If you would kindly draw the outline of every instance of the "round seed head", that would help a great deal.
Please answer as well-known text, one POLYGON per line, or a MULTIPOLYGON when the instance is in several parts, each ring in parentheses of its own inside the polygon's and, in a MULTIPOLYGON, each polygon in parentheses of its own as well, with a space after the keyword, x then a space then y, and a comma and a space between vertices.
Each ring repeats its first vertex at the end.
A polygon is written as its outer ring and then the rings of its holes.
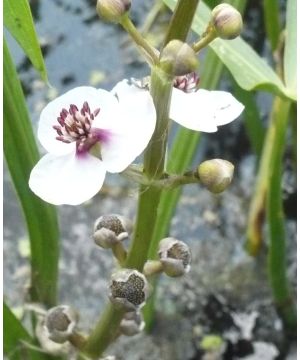
POLYGON ((63 343, 68 340, 68 339, 73 333, 77 325, 79 318, 77 313, 74 309, 69 306, 65 305, 61 305, 51 309, 46 313, 45 322, 45 327, 48 333, 48 337, 53 341, 59 343, 63 343))
POLYGON ((145 326, 145 322, 143 321, 143 317, 141 313, 139 311, 137 312, 131 311, 133 312, 126 312, 120 324, 120 329, 123 335, 132 336, 137 334, 141 332, 144 328, 145 326))
POLYGON ((163 270, 168 276, 175 277, 181 276, 190 271, 191 256, 191 252, 188 246, 183 242, 171 237, 164 239, 160 241, 159 246, 159 250, 158 254, 163 267, 163 270))
POLYGON ((94 233, 93 237, 96 244, 104 248, 111 248, 116 242, 121 241, 127 238, 132 231, 133 225, 131 221, 127 218, 120 215, 114 214, 109 215, 105 215, 98 218, 95 223, 94 228, 94 233))
POLYGON ((110 297, 111 302, 127 311, 135 311, 143 306, 145 302, 149 295, 149 286, 145 276, 136 270, 128 269, 122 269, 112 274, 109 288, 110 290, 109 299, 110 297))

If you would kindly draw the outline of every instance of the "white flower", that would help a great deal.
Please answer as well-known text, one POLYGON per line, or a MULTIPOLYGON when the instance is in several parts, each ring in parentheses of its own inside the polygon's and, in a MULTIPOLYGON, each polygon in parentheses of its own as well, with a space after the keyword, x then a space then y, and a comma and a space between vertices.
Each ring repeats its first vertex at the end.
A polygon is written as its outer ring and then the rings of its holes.
POLYGON ((122 80, 111 92, 90 87, 78 87, 64 94, 48 104, 41 113, 38 130, 38 137, 42 145, 49 152, 36 165, 32 170, 29 181, 29 186, 34 193, 47 202, 57 205, 65 204, 77 205, 93 197, 101 188, 107 171, 113 173, 122 172, 146 147, 155 129, 156 113, 152 98, 146 90, 142 91, 122 80))
MULTIPOLYGON (((230 123, 238 117, 244 109, 244 106, 232 96, 229 92, 221 91, 210 91, 203 89, 197 89, 197 86, 199 79, 195 72, 186 75, 176 77, 174 81, 174 86, 172 92, 169 115, 172 120, 185 127, 192 130, 206 132, 216 132, 219 126, 230 123)), ((134 84, 141 89, 146 88, 149 90, 149 83, 143 84, 143 81, 132 80, 134 84)))
POLYGON ((199 80, 195 73, 192 73, 181 77, 177 77, 174 83, 171 100, 170 109, 170 118, 181 125, 192 130, 207 132, 216 132, 219 126, 230 123, 238 117, 244 109, 244 106, 232 96, 229 92, 221 91, 210 91, 203 89, 197 89, 197 84, 199 80))

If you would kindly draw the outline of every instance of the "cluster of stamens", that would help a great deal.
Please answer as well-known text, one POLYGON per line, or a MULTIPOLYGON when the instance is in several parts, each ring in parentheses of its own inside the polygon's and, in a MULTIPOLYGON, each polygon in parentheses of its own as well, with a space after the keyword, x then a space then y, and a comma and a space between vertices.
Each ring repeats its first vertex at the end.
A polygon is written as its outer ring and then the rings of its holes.
POLYGON ((198 75, 194 72, 181 76, 177 76, 174 80, 174 87, 179 89, 187 93, 193 92, 196 91, 200 80, 198 75))
MULTIPOLYGON (((87 142, 95 137, 91 130, 93 121, 100 111, 100 108, 98 108, 92 112, 87 102, 85 101, 80 111, 77 106, 71 103, 68 111, 64 108, 61 110, 60 115, 57 119, 59 125, 54 125, 53 127, 56 132, 58 136, 55 138, 59 141, 66 143, 76 142, 77 146, 77 151, 81 152, 80 151, 87 147, 87 142)), ((93 140, 91 145, 95 143, 93 140)))

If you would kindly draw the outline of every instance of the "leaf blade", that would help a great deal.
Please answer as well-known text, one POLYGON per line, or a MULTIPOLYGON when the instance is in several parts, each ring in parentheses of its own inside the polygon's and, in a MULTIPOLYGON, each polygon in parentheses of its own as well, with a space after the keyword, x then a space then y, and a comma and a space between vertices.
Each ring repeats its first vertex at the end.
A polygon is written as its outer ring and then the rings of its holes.
POLYGON ((45 203, 34 195, 29 189, 28 182, 30 171, 38 160, 39 156, 20 83, 6 44, 4 40, 4 66, 3 70, 4 84, 4 152, 6 161, 17 193, 21 204, 29 233, 31 248, 32 284, 32 300, 41 302, 49 306, 53 306, 56 302, 56 292, 58 268, 58 226, 55 208, 45 203))
POLYGON ((11 34, 16 40, 22 48, 30 60, 32 64, 39 73, 43 80, 47 82, 48 81, 46 68, 41 50, 35 28, 28 1, 26 0, 4 0, 3 13, 4 11, 4 24, 11 34))
POLYGON ((297 12, 297 4, 296 0, 288 0, 287 4, 286 23, 286 40, 284 54, 284 75, 285 83, 287 87, 292 93, 295 101, 297 98, 297 47, 297 20, 296 16, 297 12))

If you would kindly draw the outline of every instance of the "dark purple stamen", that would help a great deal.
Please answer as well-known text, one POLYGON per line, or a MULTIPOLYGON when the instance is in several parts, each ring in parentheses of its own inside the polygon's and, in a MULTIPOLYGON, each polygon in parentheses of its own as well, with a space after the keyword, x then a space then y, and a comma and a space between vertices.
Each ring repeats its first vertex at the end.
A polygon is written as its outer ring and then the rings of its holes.
POLYGON ((57 135, 56 139, 64 143, 69 143, 76 142, 76 150, 78 154, 86 153, 94 145, 98 142, 103 142, 108 141, 110 134, 108 130, 92 128, 92 122, 97 117, 100 112, 100 107, 91 112, 88 102, 86 100, 80 110, 75 104, 69 104, 69 112, 64 108, 61 110, 60 115, 57 119, 58 125, 54 125, 53 128, 56 131, 57 135))

